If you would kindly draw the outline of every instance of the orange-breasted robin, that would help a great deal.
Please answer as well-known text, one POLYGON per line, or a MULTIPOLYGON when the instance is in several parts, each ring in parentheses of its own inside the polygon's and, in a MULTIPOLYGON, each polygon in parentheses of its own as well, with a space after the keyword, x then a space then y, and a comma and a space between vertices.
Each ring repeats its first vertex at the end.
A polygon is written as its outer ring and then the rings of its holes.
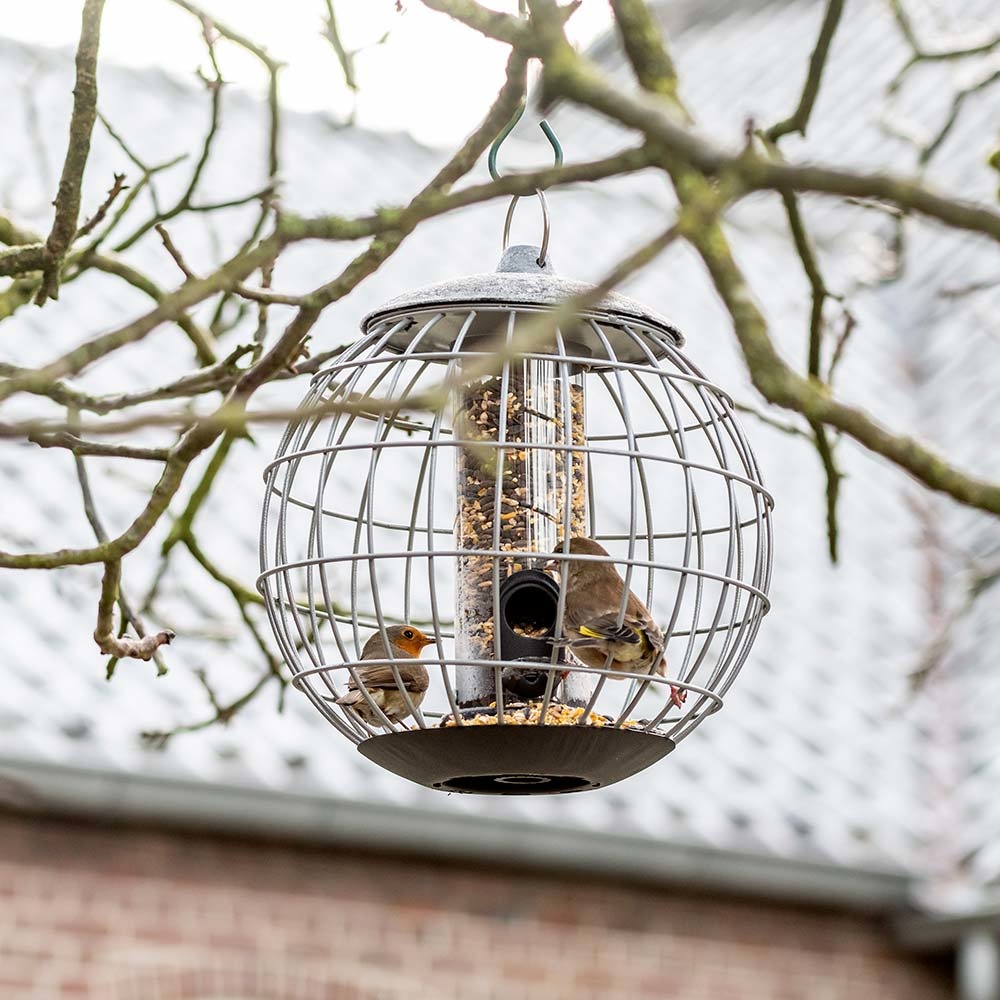
MULTIPOLYGON (((569 648, 577 659, 586 666, 620 671, 666 675, 665 642, 663 634, 645 606, 633 592, 629 591, 622 625, 618 625, 625 582, 611 563, 566 560, 563 565, 567 574, 566 600, 563 624, 564 637, 555 643, 569 648)), ((577 536, 570 539, 569 550, 571 554, 608 557, 609 553, 597 542, 587 537, 577 536)), ((679 707, 685 699, 685 692, 671 684, 671 702, 679 707)))
MULTIPOLYGON (((380 630, 370 637, 362 650, 361 660, 417 660, 423 648, 435 641, 411 625, 397 625, 385 629, 392 651, 387 654, 380 630)), ((396 723, 409 716, 410 710, 388 664, 379 664, 361 668, 357 671, 371 698, 392 723, 396 723)), ((429 687, 429 674, 423 663, 400 663, 397 667, 400 678, 413 705, 419 707, 429 687)), ((347 693, 337 699, 337 704, 348 706, 370 725, 385 726, 372 709, 352 676, 349 681, 347 693)))

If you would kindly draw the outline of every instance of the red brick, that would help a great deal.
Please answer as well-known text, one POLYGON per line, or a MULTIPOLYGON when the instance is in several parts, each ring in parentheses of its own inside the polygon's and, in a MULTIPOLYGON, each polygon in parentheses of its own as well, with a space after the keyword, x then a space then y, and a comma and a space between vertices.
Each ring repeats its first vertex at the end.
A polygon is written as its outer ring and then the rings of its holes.
POLYGON ((953 994, 949 969, 896 952, 885 927, 877 919, 828 911, 565 879, 233 839, 89 826, 10 816, 0 819, 0 920, 0 995, 5 1000, 66 996, 83 1000, 185 1000, 219 993, 298 1000, 407 1000, 413 997, 471 1000, 516 996, 525 1000, 660 997, 676 1000, 859 1000, 943 1000, 953 994))

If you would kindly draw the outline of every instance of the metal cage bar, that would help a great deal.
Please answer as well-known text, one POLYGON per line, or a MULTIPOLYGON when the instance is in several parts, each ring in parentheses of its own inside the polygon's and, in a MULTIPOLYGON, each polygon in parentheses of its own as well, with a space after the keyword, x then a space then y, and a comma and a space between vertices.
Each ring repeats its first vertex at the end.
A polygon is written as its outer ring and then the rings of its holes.
MULTIPOLYGON (((456 655, 446 618, 458 560, 471 555, 491 559, 493 620, 499 624, 500 560, 515 559, 532 566, 540 552, 502 546, 499 519, 504 493, 499 471, 492 487, 495 516, 488 548, 467 549, 443 538, 453 531, 441 518, 454 501, 452 477, 441 475, 439 458, 472 447, 500 456, 511 449, 505 415, 495 440, 472 440, 449 423, 446 408, 415 414, 409 401, 428 387, 458 385, 461 366, 491 357, 476 329, 502 321, 499 347, 510 347, 517 316, 546 311, 522 303, 506 308, 488 303, 387 316, 312 380, 299 417, 286 428, 274 459, 266 465, 258 584, 272 629, 296 683, 340 734, 358 744, 384 732, 470 725, 455 690, 462 669, 487 669, 495 678, 496 706, 474 710, 502 726, 510 706, 500 675, 519 661, 503 660, 495 628, 492 659, 456 655), (395 654, 363 663, 389 666, 407 709, 406 721, 392 722, 377 706, 361 675, 364 633, 378 632, 391 652, 387 629, 420 616, 434 624, 434 653, 422 659, 437 680, 421 705, 407 695, 395 654), (348 707, 335 705, 350 678, 377 722, 369 723, 348 707), (457 331, 446 344, 437 325, 457 331)), ((537 668, 545 674, 537 724, 546 725, 565 670, 595 681, 576 722, 643 731, 678 742, 718 710, 747 657, 769 603, 773 505, 728 393, 710 381, 679 349, 677 335, 653 324, 617 321, 592 310, 580 321, 588 332, 585 351, 572 324, 555 330, 550 341, 498 364, 501 396, 506 401, 513 366, 538 361, 550 365, 564 429, 563 439, 518 441, 517 449, 558 457, 564 500, 558 515, 562 542, 548 555, 560 568, 553 634, 563 629, 568 561, 605 558, 570 553, 572 468, 580 460, 586 469, 586 531, 607 546, 626 583, 618 619, 623 622, 633 575, 665 637, 669 677, 627 673, 592 667, 564 661, 557 648, 537 668), (573 440, 570 386, 581 373, 588 388, 586 440, 573 440), (690 707, 671 712, 670 684, 692 693, 690 707), (602 483, 595 478, 596 468, 621 470, 602 483), (633 718, 650 697, 656 702, 644 719, 633 718), (626 677, 627 687, 605 682, 626 677)))

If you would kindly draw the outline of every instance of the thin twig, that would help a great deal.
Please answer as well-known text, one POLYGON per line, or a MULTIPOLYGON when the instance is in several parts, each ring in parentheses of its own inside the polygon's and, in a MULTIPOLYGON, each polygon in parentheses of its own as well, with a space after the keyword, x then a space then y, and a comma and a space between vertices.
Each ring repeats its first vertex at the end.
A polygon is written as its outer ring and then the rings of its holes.
POLYGON ((160 235, 163 244, 165 248, 184 275, 187 280, 197 280, 196 276, 189 267, 178 249, 171 238, 165 226, 159 223, 155 225, 156 232, 160 235))
POLYGON ((784 135, 794 132, 804 136, 820 86, 832 40, 836 31, 844 7, 844 0, 828 0, 827 6, 816 43, 810 58, 807 75, 797 107, 791 116, 776 123, 767 130, 765 134, 769 141, 774 143, 784 135))
POLYGON ((109 190, 105 200, 99 207, 92 217, 86 221, 82 227, 77 231, 75 238, 80 239, 92 232, 103 220, 111 206, 123 190, 127 190, 128 186, 124 182, 127 175, 115 173, 113 177, 113 185, 109 190))
POLYGON ((947 299, 958 299, 982 292, 995 289, 1000 286, 1000 276, 950 287, 942 289, 938 292, 939 297, 947 299))
POLYGON ((841 361, 850 338, 857 325, 855 317, 849 310, 845 309, 843 313, 843 326, 833 348, 825 382, 832 386, 835 372, 841 361))
POLYGON ((103 443, 84 440, 68 432, 28 435, 28 440, 42 448, 64 448, 79 456, 99 456, 141 460, 166 461, 169 456, 169 448, 150 448, 118 444, 103 443))
MULTIPOLYGON (((100 414, 106 414, 156 401, 180 398, 192 398, 203 394, 229 391, 245 369, 238 366, 241 359, 255 352, 255 344, 240 344, 225 359, 212 366, 193 372, 165 385, 129 393, 94 396, 73 388, 66 383, 58 380, 52 383, 44 394, 56 402, 75 409, 100 414)), ((275 378, 281 379, 298 374, 314 374, 330 360, 340 355, 350 345, 344 344, 317 355, 297 365, 295 373, 280 372, 275 378)), ((132 425, 134 430, 144 426, 187 426, 196 418, 188 411, 183 419, 161 419, 158 415, 150 414, 152 422, 145 425, 142 420, 132 425)), ((25 435, 32 433, 54 433, 66 430, 65 426, 47 422, 28 422, 20 425, 25 435)), ((30 370, 0 362, 0 376, 11 377, 23 375, 30 370)), ((109 426, 97 433, 111 433, 109 426)), ((2 433, 3 437, 12 437, 13 433, 2 433)))
POLYGON ((796 436, 812 441, 812 436, 807 432, 798 426, 776 418, 758 408, 745 403, 735 402, 734 407, 737 411, 751 415, 762 423, 791 436, 796 436))
POLYGON ((235 294, 247 299, 266 305, 274 304, 300 307, 303 303, 305 297, 298 295, 290 295, 271 292, 265 288, 259 289, 254 289, 238 283, 234 288, 235 294))
POLYGON ((269 69, 278 70, 283 64, 269 55, 264 47, 258 45, 245 35, 233 29, 210 14, 198 5, 188 0, 171 0, 176 6, 180 7, 195 16, 202 25, 208 24, 211 28, 221 36, 245 49, 257 58, 269 69))
MULTIPOLYGON (((209 126, 201 146, 201 150, 185 189, 171 208, 156 214, 137 228, 133 233, 115 246, 115 252, 120 253, 128 249, 151 229, 189 210, 195 211, 192 201, 208 163, 221 120, 221 98, 224 83, 215 53, 214 42, 214 26, 211 18, 205 17, 202 21, 203 36, 214 73, 214 78, 200 77, 211 97, 210 104, 209 126)), ((213 211, 212 206, 204 206, 201 211, 213 211)), ((241 204, 241 200, 232 204, 241 204)))
MULTIPOLYGON (((782 192, 781 197, 785 207, 793 240, 811 289, 812 303, 810 314, 807 368, 809 378, 818 381, 820 377, 822 340, 824 328, 823 312, 825 300, 831 296, 821 275, 814 250, 803 223, 796 196, 791 192, 782 192)), ((842 475, 836 463, 834 451, 823 424, 814 420, 809 420, 812 435, 826 478, 826 514, 828 549, 831 562, 836 563, 838 559, 838 532, 837 503, 842 475)), ((841 352, 846 341, 844 337, 840 344, 841 352)))
POLYGON ((210 685, 203 671, 196 671, 196 675, 199 679, 214 708, 214 714, 196 723, 180 724, 168 730, 142 731, 141 739, 150 746, 159 749, 164 748, 173 736, 200 731, 218 724, 227 725, 236 713, 252 701, 268 683, 275 679, 275 674, 268 670, 242 695, 225 705, 221 704, 210 685))
POLYGON ((244 278, 280 252, 280 243, 275 237, 263 242, 246 254, 237 255, 207 278, 188 281, 175 292, 164 297, 153 310, 136 320, 81 345, 40 369, 33 370, 0 384, 0 400, 19 392, 47 394, 51 384, 61 378, 79 373, 91 364, 124 346, 140 341, 163 323, 214 294, 222 288, 230 287, 244 278))
POLYGON ((888 85, 887 92, 891 94, 899 90, 907 74, 917 65, 924 62, 952 61, 991 53, 1000 46, 1000 34, 970 45, 945 46, 934 49, 926 49, 919 39, 908 14, 901 0, 888 0, 889 8, 901 33, 911 49, 910 56, 888 85))
POLYGON ((975 566, 970 572, 962 599, 943 619, 922 654, 917 665, 909 676, 911 690, 915 692, 921 690, 940 667, 947 653, 954 646, 954 633, 961 623, 972 613, 980 597, 1000 582, 1000 565, 987 568, 975 566))
POLYGON ((963 104, 969 97, 986 89, 1000 80, 1000 68, 989 73, 979 81, 957 91, 953 99, 947 116, 934 137, 924 146, 919 155, 919 162, 920 166, 926 166, 942 145, 957 123, 963 104))
MULTIPOLYGON (((801 214, 798 197, 794 191, 781 191, 780 196, 785 209, 793 242, 811 290, 811 302, 808 343, 807 372, 811 380, 820 381, 821 373, 825 302, 829 298, 839 298, 830 292, 822 276, 815 251, 801 214)), ((843 9, 843 0, 829 0, 798 107, 792 116, 774 125, 763 134, 776 157, 780 157, 776 143, 784 135, 797 130, 803 137, 818 92, 830 45, 843 9)), ((828 548, 831 562, 837 563, 839 531, 837 505, 842 474, 836 463, 834 447, 830 442, 825 426, 819 421, 809 420, 812 438, 823 468, 826 481, 825 501, 828 548)), ((837 344, 842 352, 846 343, 846 336, 837 344)))
MULTIPOLYGON (((115 635, 113 615, 115 604, 122 601, 119 589, 121 574, 121 560, 113 560, 106 563, 99 602, 97 622, 93 636, 101 652, 116 659, 133 658, 148 661, 155 658, 158 648, 169 643, 176 637, 172 631, 165 630, 135 639, 115 635)), ((166 673, 166 668, 158 662, 158 674, 166 673)), ((108 675, 114 671, 109 666, 108 675)))
POLYGON ((134 152, 121 135, 113 127, 105 116, 99 110, 97 114, 98 119, 110 137, 126 156, 140 172, 140 176, 150 184, 150 195, 154 210, 159 215, 160 209, 156 187, 152 180, 154 175, 175 165, 186 159, 189 154, 183 153, 163 163, 156 165, 148 165, 134 152))
POLYGON ((344 45, 340 36, 333 0, 325 0, 326 12, 326 19, 322 35, 330 43, 341 69, 344 79, 344 83, 351 92, 356 93, 359 89, 356 77, 354 62, 354 53, 348 51, 344 45))
MULTIPOLYGON (((74 452, 74 461, 78 482, 80 487, 84 513, 99 543, 107 543, 108 536, 98 512, 90 484, 87 468, 82 456, 79 452, 74 452)), ((121 613, 121 621, 117 638, 123 637, 127 626, 132 626, 140 640, 147 640, 147 634, 141 617, 134 612, 120 584, 120 565, 119 563, 118 602, 121 613)), ((168 670, 159 651, 154 649, 152 654, 157 670, 157 677, 166 674, 168 670)), ((121 657, 118 653, 111 655, 106 666, 106 679, 110 680, 113 676, 118 662, 121 657)), ((78 421, 78 414, 70 408, 69 417, 71 422, 78 421)))

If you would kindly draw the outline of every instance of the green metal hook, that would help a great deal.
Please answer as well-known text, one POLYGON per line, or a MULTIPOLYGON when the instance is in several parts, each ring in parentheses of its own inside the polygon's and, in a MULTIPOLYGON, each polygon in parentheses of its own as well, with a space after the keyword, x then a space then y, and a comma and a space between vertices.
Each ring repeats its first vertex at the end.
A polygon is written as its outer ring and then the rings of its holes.
MULTIPOLYGON (((501 176, 497 168, 497 158, 500 147, 520 120, 525 110, 525 104, 522 100, 517 110, 490 147, 488 158, 488 167, 491 178, 495 181, 499 181, 501 176)), ((553 151, 555 168, 561 166, 563 162, 563 151, 561 145, 552 128, 546 120, 543 119, 538 123, 553 151)), ((519 0, 519 15, 523 18, 527 18, 529 14, 527 0, 519 0)))
MULTIPOLYGON (((491 178, 495 181, 499 181, 502 177, 497 168, 497 157, 500 147, 520 120, 523 115, 525 108, 523 101, 518 109, 490 147, 488 159, 488 167, 491 178)), ((538 123, 553 151, 555 168, 561 166, 563 162, 563 151, 561 145, 552 128, 546 120, 543 119, 538 123)))

